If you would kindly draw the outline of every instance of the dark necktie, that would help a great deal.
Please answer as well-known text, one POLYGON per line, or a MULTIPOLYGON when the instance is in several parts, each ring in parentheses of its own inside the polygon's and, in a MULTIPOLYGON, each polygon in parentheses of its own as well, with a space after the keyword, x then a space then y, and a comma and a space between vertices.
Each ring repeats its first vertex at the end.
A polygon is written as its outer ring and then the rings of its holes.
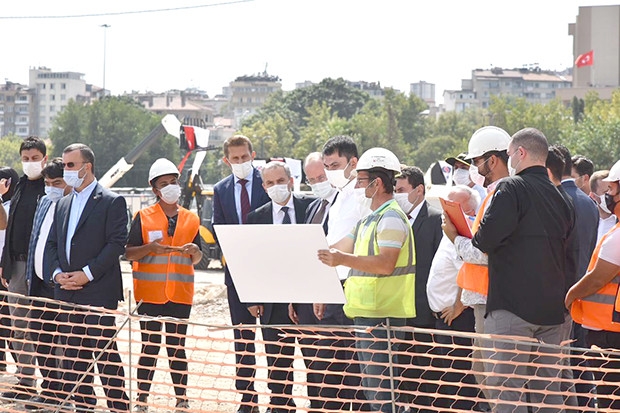
POLYGON ((329 201, 324 199, 321 203, 316 213, 312 219, 310 224, 321 224, 323 223, 323 219, 325 215, 327 206, 329 203, 329 201))
POLYGON ((282 224, 290 224, 292 223, 290 217, 288 213, 289 207, 285 206, 281 208, 281 210, 284 214, 284 217, 282 221, 282 224))
POLYGON ((250 211, 250 202, 248 192, 245 185, 248 181, 245 179, 239 179, 238 182, 241 186, 241 195, 240 199, 241 209, 241 223, 245 224, 246 222, 247 216, 250 211))

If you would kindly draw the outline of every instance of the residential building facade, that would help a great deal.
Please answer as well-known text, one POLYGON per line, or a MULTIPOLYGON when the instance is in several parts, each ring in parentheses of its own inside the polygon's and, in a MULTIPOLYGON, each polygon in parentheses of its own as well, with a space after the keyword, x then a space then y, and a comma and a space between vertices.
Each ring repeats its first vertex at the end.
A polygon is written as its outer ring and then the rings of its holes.
POLYGON ((33 102, 36 96, 36 91, 23 84, 6 81, 4 85, 0 85, 0 137, 12 134, 25 138, 32 134, 36 134, 37 128, 33 102))

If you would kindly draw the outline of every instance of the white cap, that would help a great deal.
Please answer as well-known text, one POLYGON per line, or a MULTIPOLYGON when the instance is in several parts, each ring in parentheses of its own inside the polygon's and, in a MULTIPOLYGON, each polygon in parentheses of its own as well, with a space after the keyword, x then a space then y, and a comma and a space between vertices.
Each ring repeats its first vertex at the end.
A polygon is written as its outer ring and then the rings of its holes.
POLYGON ((377 168, 381 168, 399 173, 401 172, 400 162, 394 153, 384 148, 371 148, 362 154, 357 163, 356 171, 362 171, 377 168))
POLYGON ((609 182, 615 182, 620 181, 620 160, 614 164, 610 170, 607 178, 604 178, 600 181, 609 182))
POLYGON ((468 147, 467 159, 472 159, 483 155, 488 152, 495 151, 503 151, 508 149, 508 145, 512 137, 504 130, 498 127, 492 126, 485 126, 475 131, 470 139, 468 147))
POLYGON ((161 176, 168 175, 175 175, 179 176, 180 174, 176 166, 169 160, 165 158, 158 158, 152 165, 149 171, 149 176, 148 180, 150 185, 153 180, 161 176))

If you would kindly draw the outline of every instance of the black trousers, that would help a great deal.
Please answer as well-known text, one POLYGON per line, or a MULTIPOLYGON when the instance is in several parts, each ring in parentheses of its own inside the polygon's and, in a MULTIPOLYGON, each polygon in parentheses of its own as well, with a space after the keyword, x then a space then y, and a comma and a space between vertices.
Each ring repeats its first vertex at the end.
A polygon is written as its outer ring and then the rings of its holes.
MULTIPOLYGON (((165 340, 171 377, 177 398, 185 398, 188 378, 188 366, 185 348, 185 342, 187 331, 187 324, 182 322, 150 320, 140 320, 142 343, 142 349, 137 372, 139 394, 138 395, 139 400, 143 401, 147 399, 151 386, 157 362, 157 356, 160 352, 162 339, 162 327, 165 328, 166 336, 165 340)), ((168 302, 163 304, 142 303, 138 310, 138 314, 155 317, 165 316, 188 320, 191 310, 191 305, 168 302)))
POLYGON ((256 371, 255 346, 255 331, 249 327, 256 324, 256 318, 251 315, 248 310, 246 305, 241 303, 236 290, 233 286, 227 285, 227 294, 232 326, 242 324, 248 326, 244 329, 233 329, 235 341, 236 375, 235 386, 238 392, 242 394, 242 398, 241 402, 245 404, 258 402, 258 398, 254 388, 254 379, 256 371))
MULTIPOLYGON (((34 343, 37 361, 41 375, 43 379, 41 386, 46 397, 56 397, 64 399, 67 395, 57 394, 61 389, 61 364, 56 353, 57 353, 60 337, 58 329, 58 311, 60 307, 58 305, 33 299, 32 304, 33 308, 29 311, 28 318, 29 318, 28 327, 31 331, 31 337, 34 343)), ((40 282, 36 286, 30 293, 34 297, 53 298, 54 291, 52 286, 40 282)))
MULTIPOLYGON (((596 390, 599 408, 610 409, 615 411, 620 410, 620 400, 617 399, 620 395, 620 357, 607 355, 602 356, 599 352, 587 353, 594 357, 587 361, 592 369, 595 381, 602 381, 614 383, 615 384, 596 385, 596 390), (606 372, 601 371, 601 368, 611 370, 606 372), (616 399, 605 397, 614 395, 616 399)), ((620 333, 615 332, 586 330, 586 342, 588 347, 594 345, 603 349, 607 349, 620 350, 620 333)))
MULTIPOLYGON (((350 404, 354 411, 369 411, 370 407, 366 400, 361 384, 360 366, 356 356, 353 332, 345 331, 338 331, 314 330, 310 328, 301 330, 309 336, 316 336, 300 339, 300 345, 307 371, 307 390, 310 401, 310 411, 338 411, 347 410, 350 404)), ((341 305, 328 305, 323 320, 319 321, 314 315, 311 304, 295 304, 295 309, 301 325, 352 325, 352 321, 345 316, 341 305)))
POLYGON ((60 312, 58 318, 60 324, 61 342, 65 350, 62 367, 63 394, 74 393, 73 398, 77 407, 83 409, 92 408, 97 402, 92 384, 94 379, 92 365, 97 357, 101 356, 96 364, 105 393, 108 407, 115 411, 129 411, 128 397, 125 391, 124 370, 116 343, 112 338, 116 332, 114 316, 68 307, 62 308, 70 313, 60 312), (110 346, 104 352, 104 348, 111 342, 110 346))

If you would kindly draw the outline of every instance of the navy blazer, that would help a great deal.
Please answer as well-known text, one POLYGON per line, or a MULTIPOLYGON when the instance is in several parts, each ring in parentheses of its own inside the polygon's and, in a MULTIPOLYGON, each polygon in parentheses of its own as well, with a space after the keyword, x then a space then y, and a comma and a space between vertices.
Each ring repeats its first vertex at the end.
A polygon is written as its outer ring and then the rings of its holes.
MULTIPOLYGON (((317 198, 312 202, 310 203, 306 211, 306 216, 305 223, 310 224, 312 220, 317 213, 322 203, 323 199, 321 198, 317 198)), ((324 221, 322 226, 325 234, 328 235, 328 230, 329 210, 324 218, 324 221)), ((333 204, 337 198, 337 194, 336 196, 330 205, 334 205, 333 204)))
POLYGON ((422 327, 434 327, 435 319, 432 314, 428 301, 426 290, 431 264, 443 235, 441 226, 442 222, 441 218, 442 212, 438 209, 432 206, 425 200, 412 226, 415 246, 416 261, 415 294, 416 317, 411 320, 413 326, 422 327))
POLYGON ((63 272, 80 271, 87 265, 95 278, 78 290, 62 290, 59 285, 55 286, 55 299, 78 304, 100 306, 116 310, 119 301, 123 299, 123 288, 119 257, 124 253, 127 239, 127 229, 128 219, 126 202, 124 198, 104 188, 97 183, 82 212, 72 239, 70 252, 71 262, 67 260, 66 247, 67 229, 73 195, 66 196, 57 203, 54 219, 47 242, 44 258, 44 279, 51 279, 56 268, 60 268, 63 272))
MULTIPOLYGON (((290 323, 288 315, 288 304, 278 303, 263 303, 264 309, 261 319, 261 324, 273 324, 290 323)), ((273 203, 269 202, 249 214, 248 213, 247 224, 273 224, 273 203)), ((293 202, 295 210, 295 218, 297 223, 301 224, 305 223, 306 217, 306 211, 308 207, 315 198, 297 194, 293 194, 293 202)), ((247 306, 259 304, 253 303, 247 306)))
MULTIPOLYGON (((234 175, 231 174, 217 183, 214 187, 212 224, 239 224, 241 223, 236 210, 234 184, 234 175)), ((250 201, 251 205, 250 211, 254 211, 257 208, 271 201, 262 185, 262 180, 259 171, 253 167, 253 177, 250 201)), ((234 287, 227 265, 225 267, 225 285, 228 287, 234 287)), ((215 229, 214 236, 217 238, 215 229)))

